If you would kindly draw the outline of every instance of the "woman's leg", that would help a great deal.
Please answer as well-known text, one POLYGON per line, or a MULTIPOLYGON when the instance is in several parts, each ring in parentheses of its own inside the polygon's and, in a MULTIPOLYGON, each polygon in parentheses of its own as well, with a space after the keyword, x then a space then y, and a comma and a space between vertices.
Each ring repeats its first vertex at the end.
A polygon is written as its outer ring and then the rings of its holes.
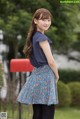
POLYGON ((33 109, 33 118, 31 119, 42 119, 42 105, 40 104, 34 104, 32 105, 33 109))
POLYGON ((55 107, 55 105, 49 105, 51 106, 46 105, 42 105, 42 119, 54 119, 55 107))

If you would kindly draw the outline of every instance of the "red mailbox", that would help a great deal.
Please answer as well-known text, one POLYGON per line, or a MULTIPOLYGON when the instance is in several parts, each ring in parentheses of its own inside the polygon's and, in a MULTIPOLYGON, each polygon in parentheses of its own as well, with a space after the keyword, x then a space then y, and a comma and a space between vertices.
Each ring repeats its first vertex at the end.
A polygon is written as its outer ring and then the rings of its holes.
POLYGON ((29 59, 12 59, 10 63, 10 71, 13 72, 31 72, 33 69, 34 68, 31 64, 29 59))
MULTIPOLYGON (((31 64, 29 59, 12 59, 10 62, 10 72, 19 72, 19 79, 20 83, 19 92, 21 89, 21 81, 22 83, 21 78, 21 72, 31 72, 33 69, 34 68, 31 64)), ((19 103, 19 119, 21 119, 21 103, 19 103)))

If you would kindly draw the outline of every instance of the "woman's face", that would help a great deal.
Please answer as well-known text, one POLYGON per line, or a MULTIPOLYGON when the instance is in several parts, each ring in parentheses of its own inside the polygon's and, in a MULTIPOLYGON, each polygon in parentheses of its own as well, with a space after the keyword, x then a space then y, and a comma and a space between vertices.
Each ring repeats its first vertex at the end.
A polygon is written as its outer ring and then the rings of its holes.
POLYGON ((39 20, 35 19, 34 18, 34 23, 35 23, 37 27, 37 31, 40 31, 44 33, 44 31, 48 30, 51 24, 51 18, 47 18, 49 19, 37 19, 39 20))

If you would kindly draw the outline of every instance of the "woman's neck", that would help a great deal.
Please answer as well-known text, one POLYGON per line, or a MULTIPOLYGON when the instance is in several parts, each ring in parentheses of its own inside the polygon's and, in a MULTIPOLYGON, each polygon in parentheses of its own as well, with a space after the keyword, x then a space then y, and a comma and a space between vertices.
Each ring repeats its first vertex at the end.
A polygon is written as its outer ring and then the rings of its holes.
POLYGON ((40 33, 44 34, 44 31, 43 30, 37 29, 37 31, 42 32, 40 33))

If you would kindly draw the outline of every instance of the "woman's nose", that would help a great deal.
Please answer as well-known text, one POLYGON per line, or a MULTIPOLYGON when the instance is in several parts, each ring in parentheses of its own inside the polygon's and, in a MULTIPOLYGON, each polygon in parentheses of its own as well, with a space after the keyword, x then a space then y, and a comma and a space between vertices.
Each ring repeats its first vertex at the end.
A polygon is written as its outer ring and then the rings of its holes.
POLYGON ((49 23, 49 21, 46 21, 46 25, 50 24, 49 23))

